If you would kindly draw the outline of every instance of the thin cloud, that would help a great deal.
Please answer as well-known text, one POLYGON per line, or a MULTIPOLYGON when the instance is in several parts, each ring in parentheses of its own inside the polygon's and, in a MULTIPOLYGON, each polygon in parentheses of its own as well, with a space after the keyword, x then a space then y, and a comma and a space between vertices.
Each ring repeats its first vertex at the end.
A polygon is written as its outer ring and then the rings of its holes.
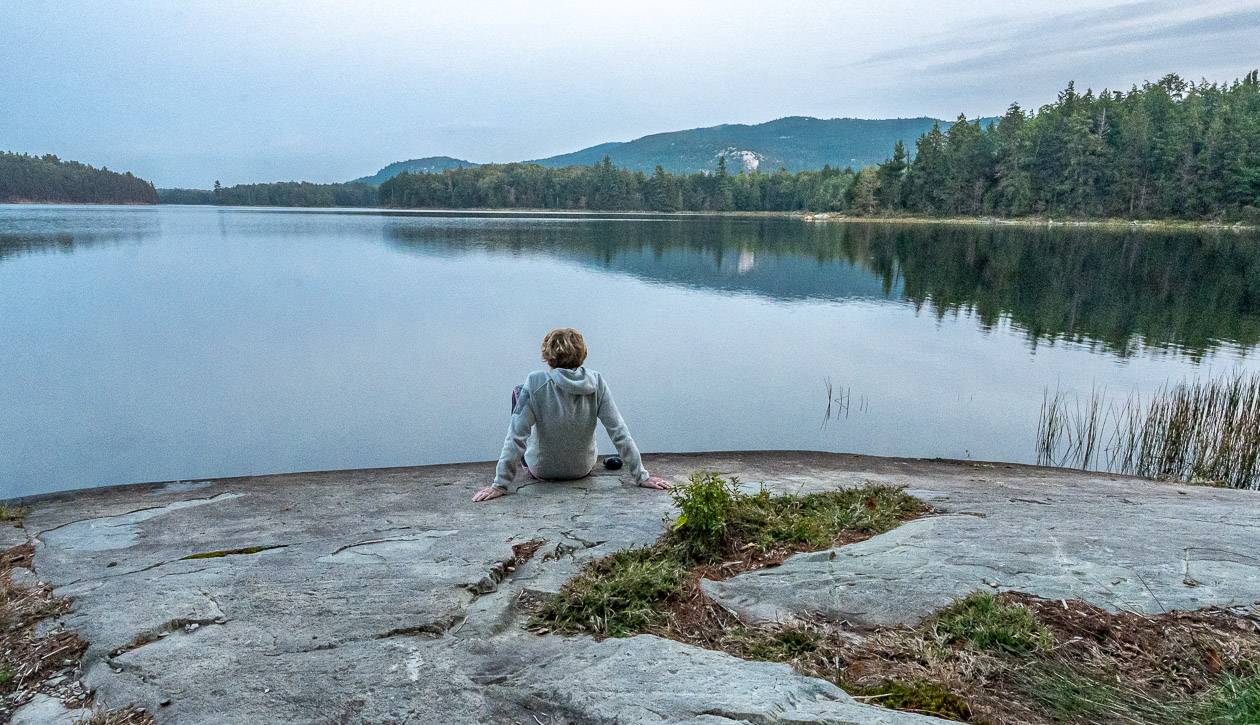
POLYGON ((968 73, 979 71, 990 72, 995 68, 1038 63, 1065 56, 1079 56, 1090 51, 1110 49, 1122 46, 1144 46, 1165 45, 1167 41, 1183 41, 1250 31, 1260 28, 1260 10, 1243 10, 1214 16, 1169 23, 1156 27, 1126 32, 1116 32, 1101 28, 1096 30, 1093 37, 1073 37, 1071 42, 1037 42, 1031 38, 1026 42, 960 59, 927 65, 924 70, 941 74, 968 73))
POLYGON ((911 46, 891 49, 862 59, 855 67, 900 66, 901 73, 913 73, 920 82, 932 80, 957 84, 969 78, 990 78, 999 73, 1008 75, 1053 67, 1087 68, 1106 58, 1141 56, 1183 58, 1208 41, 1225 47, 1260 30, 1260 8, 1205 3, 1192 7, 1168 0, 1143 0, 1103 9, 1065 13, 1031 21, 1014 21, 971 24, 973 29, 955 29, 911 46), (1199 17, 1185 17, 1188 11, 1200 13, 1199 17))
POLYGON ((931 55, 951 53, 973 48, 992 47, 995 38, 1005 38, 1011 47, 1020 46, 1019 40, 1031 38, 1042 39, 1075 31, 1114 32, 1117 25, 1126 25, 1138 21, 1151 22, 1151 16, 1175 10, 1180 5, 1170 0, 1141 0, 1109 8, 1066 13, 1033 21, 1017 20, 996 16, 988 21, 973 24, 984 29, 984 34, 969 37, 966 29, 951 29, 930 40, 873 54, 860 61, 857 65, 868 65, 921 60, 931 55))

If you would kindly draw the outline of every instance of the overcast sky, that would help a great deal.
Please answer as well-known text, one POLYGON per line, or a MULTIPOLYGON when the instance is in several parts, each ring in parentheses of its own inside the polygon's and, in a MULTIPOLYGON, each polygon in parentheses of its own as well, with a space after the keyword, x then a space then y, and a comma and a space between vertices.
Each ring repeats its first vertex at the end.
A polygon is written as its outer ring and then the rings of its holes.
POLYGON ((1013 100, 1031 108, 1050 101, 1069 79, 1082 88, 1121 88, 1174 71, 1192 79, 1231 80, 1260 64, 1260 0, 1003 2, 807 1, 431 2, 332 3, 242 0, 134 2, 0 0, 0 149, 57 155, 134 172, 164 187, 297 179, 339 181, 373 172, 390 161, 444 154, 484 162, 537 158, 650 133, 730 122, 759 122, 788 115, 868 118, 999 114, 1013 100))

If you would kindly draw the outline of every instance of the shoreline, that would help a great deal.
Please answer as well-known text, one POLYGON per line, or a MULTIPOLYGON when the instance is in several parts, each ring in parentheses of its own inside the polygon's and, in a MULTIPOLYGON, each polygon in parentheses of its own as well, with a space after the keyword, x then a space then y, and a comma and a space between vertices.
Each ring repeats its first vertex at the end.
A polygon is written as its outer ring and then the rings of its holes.
POLYGON ((1160 231, 1206 231, 1244 233, 1260 231, 1260 225, 1239 222, 1227 223, 1217 221, 1162 219, 1089 218, 1085 219, 1036 216, 1029 217, 888 215, 861 216, 838 212, 786 211, 670 211, 471 207, 467 208, 415 208, 378 206, 366 207, 341 207, 193 204, 171 204, 140 202, 90 202, 8 200, 0 201, 0 205, 107 206, 139 206, 235 209, 268 209, 292 211, 311 211, 435 215, 466 215, 600 217, 684 218, 699 217, 745 219, 793 219, 813 223, 934 225, 1042 228, 1097 228, 1115 230, 1160 231))
POLYGON ((92 201, 76 201, 30 200, 20 199, 18 200, 0 200, 0 205, 14 205, 31 206, 38 205, 63 206, 160 206, 160 202, 153 202, 133 201, 129 202, 113 201, 106 202, 92 201))
MULTIPOLYGON (((175 487, 192 489, 206 485, 244 482, 250 479, 276 479, 397 473, 406 474, 428 471, 493 469, 496 460, 485 460, 354 468, 342 468, 265 472, 220 476, 112 483, 80 488, 62 489, 0 499, 0 504, 27 506, 67 501, 80 495, 151 491, 175 487)), ((848 460, 854 462, 881 463, 902 466, 945 464, 969 465, 974 467, 1079 472, 1079 470, 1027 463, 933 457, 888 456, 847 452, 800 449, 757 449, 726 451, 655 452, 643 454, 645 458, 694 458, 732 456, 772 457, 777 456, 820 457, 848 460)), ((1101 472, 1086 473, 1115 480, 1137 478, 1126 474, 1101 472)))
POLYGON ((1212 221, 1178 220, 1174 219, 1134 220, 1119 218, 1087 219, 1059 219, 1047 217, 1022 217, 1016 218, 992 217, 875 216, 871 217, 853 216, 835 212, 797 212, 803 220, 813 222, 908 224, 973 226, 1054 227, 1124 229, 1147 231, 1213 231, 1252 232, 1260 230, 1260 226, 1246 224, 1239 222, 1230 224, 1212 221))

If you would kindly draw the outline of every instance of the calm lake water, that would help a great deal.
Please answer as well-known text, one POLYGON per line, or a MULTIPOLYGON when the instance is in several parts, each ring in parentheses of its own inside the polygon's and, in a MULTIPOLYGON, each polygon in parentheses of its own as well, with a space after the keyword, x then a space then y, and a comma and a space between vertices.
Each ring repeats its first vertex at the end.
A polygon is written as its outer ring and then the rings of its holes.
POLYGON ((1239 367, 1260 370, 1260 240, 1253 236, 809 223, 783 219, 507 216, 179 207, 76 207, 0 206, 0 498, 107 484, 293 471, 489 460, 497 455, 506 427, 510 388, 539 366, 538 341, 553 326, 575 326, 585 333, 592 352, 587 365, 605 373, 643 450, 799 449, 1034 462, 1039 408, 1046 388, 1124 396, 1239 367))

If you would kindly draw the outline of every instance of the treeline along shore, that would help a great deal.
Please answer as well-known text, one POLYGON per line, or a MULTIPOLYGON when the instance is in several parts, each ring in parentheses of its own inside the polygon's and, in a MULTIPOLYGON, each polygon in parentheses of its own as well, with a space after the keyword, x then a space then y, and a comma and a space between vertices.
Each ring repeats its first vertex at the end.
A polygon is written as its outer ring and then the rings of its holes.
MULTIPOLYGON (((296 181, 195 189, 159 189, 155 195, 164 203, 312 207, 354 207, 689 212, 822 212, 877 217, 972 218, 976 217, 1165 220, 1260 224, 1260 77, 1253 71, 1229 84, 1189 82, 1175 75, 1122 92, 1080 93, 1070 83, 1054 102, 1028 112, 1015 103, 996 122, 970 121, 963 115, 945 131, 936 125, 909 147, 898 141, 885 162, 859 169, 827 167, 817 170, 731 173, 724 157, 717 157, 713 171, 675 175, 658 166, 651 174, 616 167, 607 156, 597 164, 554 168, 531 163, 492 164, 427 173, 402 173, 376 186, 360 182, 325 184, 296 181)), ((143 180, 52 158, 7 154, 0 158, 0 200, 107 201, 150 201, 155 191, 143 180)))
POLYGON ((158 204, 158 194, 153 184, 128 172, 120 173, 73 161, 63 160, 52 154, 38 156, 0 151, 0 203, 30 202, 132 204, 158 204))

